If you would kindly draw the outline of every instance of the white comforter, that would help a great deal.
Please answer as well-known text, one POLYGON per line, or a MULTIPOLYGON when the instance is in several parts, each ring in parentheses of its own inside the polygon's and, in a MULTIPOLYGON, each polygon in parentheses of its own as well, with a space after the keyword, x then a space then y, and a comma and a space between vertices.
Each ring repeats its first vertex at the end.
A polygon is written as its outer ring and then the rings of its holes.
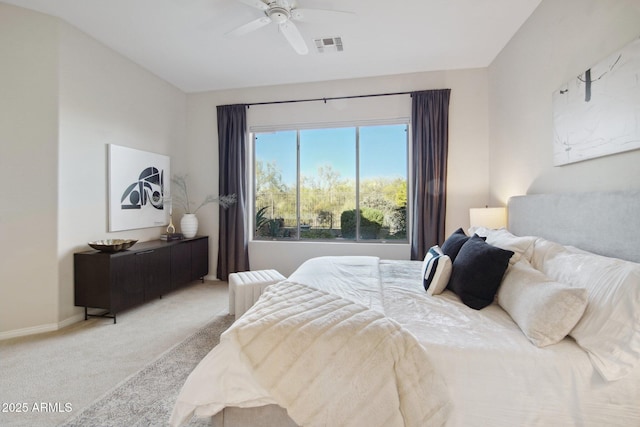
MULTIPOLYGON (((606 383, 593 368, 586 353, 569 338, 553 346, 539 348, 532 345, 509 316, 496 303, 478 312, 467 307, 448 291, 437 297, 429 297, 421 286, 419 262, 395 261, 380 261, 372 257, 326 257, 312 260, 302 265, 289 279, 361 304, 396 321, 415 336, 426 351, 428 361, 444 379, 452 404, 452 410, 446 422, 447 426, 463 427, 484 426, 638 426, 640 418, 640 371, 625 379, 606 383)), ((172 418, 174 425, 192 415, 209 416, 227 406, 259 406, 279 402, 251 374, 251 362, 241 353, 239 339, 230 335, 223 338, 236 344, 216 347, 192 374, 181 393, 172 418)), ((332 421, 326 425, 341 425, 332 421)), ((244 316, 237 323, 245 322, 244 316)))
MULTIPOLYGON (((449 398, 443 382, 433 369, 424 350, 413 336, 381 313, 341 297, 301 284, 286 281, 270 286, 265 292, 258 303, 224 334, 218 347, 226 354, 231 348, 259 385, 260 394, 264 391, 281 406, 287 408, 289 415, 297 424, 307 426, 366 426, 371 427, 444 426, 449 406, 449 398)), ((207 415, 222 408, 230 398, 220 395, 224 385, 239 387, 233 374, 227 376, 226 366, 221 364, 219 352, 215 349, 199 366, 187 382, 177 403, 172 422, 178 424, 186 420, 197 407, 187 402, 194 397, 207 403, 207 409, 198 411, 198 415, 207 415), (217 378, 208 378, 211 370, 215 371, 217 378), (201 384, 201 372, 208 380, 201 384)))

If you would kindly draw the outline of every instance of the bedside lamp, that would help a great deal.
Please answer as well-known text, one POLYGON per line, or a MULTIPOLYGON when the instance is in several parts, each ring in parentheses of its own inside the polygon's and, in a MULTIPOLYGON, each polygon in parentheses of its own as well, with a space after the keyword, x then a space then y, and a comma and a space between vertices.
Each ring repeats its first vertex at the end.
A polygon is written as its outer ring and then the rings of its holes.
POLYGON ((502 207, 487 207, 483 208, 471 208, 469 213, 470 217, 470 226, 484 227, 490 229, 497 229, 506 227, 507 221, 506 208, 502 207))

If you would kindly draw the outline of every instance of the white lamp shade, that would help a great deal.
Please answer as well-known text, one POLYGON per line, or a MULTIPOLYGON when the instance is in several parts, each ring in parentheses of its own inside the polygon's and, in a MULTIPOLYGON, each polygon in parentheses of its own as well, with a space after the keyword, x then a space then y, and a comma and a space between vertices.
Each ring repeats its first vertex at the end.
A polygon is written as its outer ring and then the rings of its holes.
POLYGON ((497 229, 506 227, 507 221, 507 217, 506 208, 502 207, 487 207, 483 208, 470 208, 470 226, 484 227, 490 229, 497 229))

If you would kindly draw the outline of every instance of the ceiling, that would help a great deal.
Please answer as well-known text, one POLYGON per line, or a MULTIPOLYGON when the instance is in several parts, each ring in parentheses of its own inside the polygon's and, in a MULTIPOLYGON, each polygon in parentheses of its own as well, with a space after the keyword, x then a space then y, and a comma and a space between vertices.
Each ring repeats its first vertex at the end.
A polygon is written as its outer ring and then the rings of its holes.
POLYGON ((235 0, 0 0, 4 2, 56 16, 67 22, 186 92, 191 92, 387 75, 427 71, 487 67, 542 0, 402 0, 394 2, 387 0, 294 0, 300 8, 327 9, 354 12, 331 19, 295 22, 309 48, 308 55, 298 55, 287 42, 274 22, 244 36, 230 36, 225 33, 264 15, 262 11, 235 0), (316 37, 342 37, 344 52, 317 53, 313 41, 316 37))

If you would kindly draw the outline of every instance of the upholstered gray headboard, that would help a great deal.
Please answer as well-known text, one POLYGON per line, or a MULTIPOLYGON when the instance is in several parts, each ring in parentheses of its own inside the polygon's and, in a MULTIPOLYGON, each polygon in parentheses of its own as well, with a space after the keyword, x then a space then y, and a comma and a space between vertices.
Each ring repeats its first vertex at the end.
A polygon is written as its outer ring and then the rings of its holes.
POLYGON ((545 194, 512 197, 508 204, 508 228, 513 234, 521 236, 528 235, 539 236, 565 245, 569 245, 602 255, 640 262, 640 190, 633 191, 545 194))

